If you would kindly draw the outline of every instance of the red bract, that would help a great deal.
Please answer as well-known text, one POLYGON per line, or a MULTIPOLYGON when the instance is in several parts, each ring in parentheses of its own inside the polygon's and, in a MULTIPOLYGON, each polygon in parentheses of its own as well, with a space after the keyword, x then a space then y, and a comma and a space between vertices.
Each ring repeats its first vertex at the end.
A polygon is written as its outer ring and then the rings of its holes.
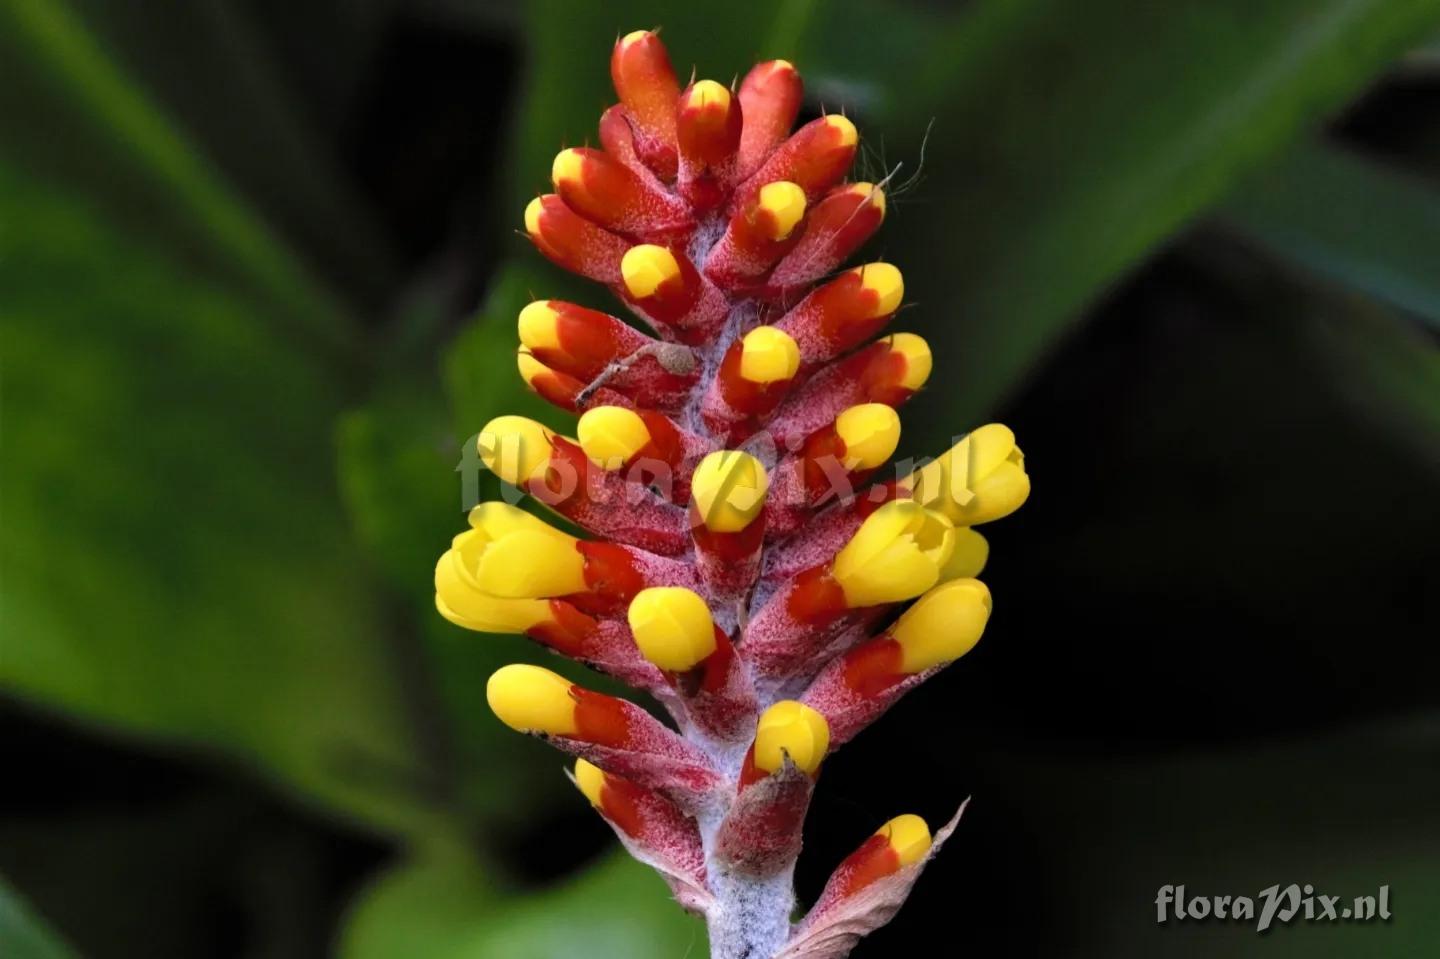
POLYGON ((933 361, 923 338, 886 329, 904 300, 904 277, 889 263, 873 262, 837 273, 885 219, 884 184, 844 182, 860 138, 849 119, 832 113, 790 132, 803 100, 800 76, 786 60, 758 64, 736 89, 703 79, 682 88, 659 36, 642 30, 617 41, 610 65, 620 102, 601 117, 598 148, 562 150, 552 169, 556 192, 538 198, 525 210, 525 231, 546 258, 605 287, 649 332, 599 310, 554 300, 532 302, 519 316, 520 374, 535 393, 580 417, 571 439, 520 416, 497 416, 479 434, 480 457, 504 482, 590 534, 579 540, 514 505, 482 503, 436 567, 436 608, 457 625, 483 632, 519 634, 654 696, 675 722, 672 730, 634 704, 587 690, 537 666, 509 666, 492 676, 486 698, 503 722, 580 757, 575 781, 635 857, 662 872, 682 906, 706 917, 715 959, 839 959, 862 936, 890 919, 954 822, 935 837, 915 815, 893 818, 841 864, 808 917, 794 925, 791 878, 822 761, 915 687, 973 648, 990 616, 990 593, 978 579, 989 545, 972 527, 1007 515, 1028 497, 1029 479, 1013 433, 997 424, 974 430, 937 458, 887 475, 881 471, 900 441, 899 406, 925 385, 933 361))

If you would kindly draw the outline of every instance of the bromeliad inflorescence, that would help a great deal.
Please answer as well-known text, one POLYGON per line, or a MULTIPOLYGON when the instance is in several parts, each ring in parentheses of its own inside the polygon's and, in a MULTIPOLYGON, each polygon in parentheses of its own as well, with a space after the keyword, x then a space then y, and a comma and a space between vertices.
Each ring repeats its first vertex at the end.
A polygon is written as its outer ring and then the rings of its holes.
POLYGON ((945 454, 891 480, 871 479, 896 450, 901 425, 894 409, 924 385, 932 367, 928 345, 912 333, 880 334, 904 299, 901 273, 886 262, 835 272, 879 227, 887 209, 883 185, 843 182, 857 151, 858 132, 846 117, 828 114, 791 132, 803 96, 799 74, 785 60, 758 64, 735 91, 705 79, 681 89, 658 35, 641 30, 617 41, 610 66, 620 101, 600 117, 600 149, 566 149, 553 162, 554 193, 536 198, 524 212, 525 230, 541 252, 563 267, 605 284, 656 335, 650 336, 605 313, 554 300, 533 302, 519 314, 519 373, 535 392, 580 417, 572 439, 522 417, 500 416, 478 435, 480 457, 496 475, 595 537, 579 540, 512 504, 480 504, 436 567, 436 607, 452 622, 482 632, 519 633, 652 695, 672 717, 678 732, 627 701, 585 689, 537 665, 508 665, 490 678, 487 699, 501 721, 577 756, 573 780, 634 856, 660 871, 682 905, 706 918, 714 959, 843 957, 860 937, 889 921, 955 822, 934 834, 913 814, 888 821, 837 869, 810 912, 795 923, 792 878, 804 818, 822 761, 914 688, 974 646, 990 616, 991 595, 978 578, 989 548, 973 527, 1013 512, 1027 497, 1030 483, 1012 433, 1000 424, 976 429, 945 454))

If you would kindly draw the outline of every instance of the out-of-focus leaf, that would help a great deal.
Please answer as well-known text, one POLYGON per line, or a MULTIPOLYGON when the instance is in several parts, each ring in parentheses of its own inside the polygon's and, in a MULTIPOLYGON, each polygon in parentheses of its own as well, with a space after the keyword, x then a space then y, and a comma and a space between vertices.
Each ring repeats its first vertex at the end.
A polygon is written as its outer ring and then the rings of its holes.
MULTIPOLYGON (((1111 0, 1082 4, 1043 0, 1014 3, 982 0, 952 19, 946 37, 896 81, 905 92, 878 133, 915 156, 918 129, 935 119, 924 172, 936 198, 888 226, 885 250, 906 267, 917 327, 933 339, 946 386, 920 398, 919 417, 941 406, 959 423, 970 422, 1010 392, 1105 286, 1227 189, 1233 181, 1338 106, 1440 21, 1440 4, 1432 0, 1284 0, 1259 5, 1241 0, 1172 4, 1111 0)), ((927 199, 923 182, 915 199, 927 199)))
POLYGON ((6 883, 0 880, 0 954, 10 959, 75 959, 75 953, 59 940, 6 883))
POLYGON ((4 689, 23 699, 123 731, 216 747, 339 809, 380 824, 413 826, 427 815, 404 786, 415 752, 377 611, 336 504, 332 429, 345 392, 337 374, 297 352, 262 319, 269 301, 218 289, 43 182, 0 164, 0 315, 4 324, 4 452, 0 462, 6 516, 0 596, 8 641, 0 665, 4 689))
POLYGON ((9 0, 0 6, 0 55, 10 68, 0 90, 0 156, 29 169, 45 171, 46 178, 80 188, 134 236, 148 238, 178 252, 179 262, 192 272, 202 271, 260 298, 258 316, 298 345, 336 349, 352 346, 351 333, 333 297, 289 253, 273 232, 234 192, 128 75, 114 62, 64 0, 9 0))
POLYGON ((1221 224, 1238 231, 1288 260, 1425 318, 1434 327, 1440 330, 1440 190, 1346 151, 1311 143, 1295 150, 1245 184, 1218 209, 1221 224))
POLYGON ((265 27, 284 24, 277 36, 309 35, 308 49, 322 51, 334 83, 353 82, 388 0, 359 0, 341 10, 312 2, 292 3, 262 19, 237 0, 151 0, 143 4, 116 4, 101 0, 68 0, 99 42, 135 79, 268 220, 282 230, 336 281, 334 287, 352 303, 384 292, 393 267, 377 227, 365 211, 328 143, 314 124, 312 105, 300 99, 265 27))
POLYGON ((576 956, 619 957, 626 959, 670 959, 704 955, 704 927, 679 909, 661 880, 649 869, 617 851, 570 882, 537 895, 494 897, 480 872, 450 858, 430 862, 420 861, 389 874, 373 886, 353 912, 341 938, 340 959, 389 959, 398 955, 414 959, 571 959, 576 956))
POLYGON ((678 959, 687 955, 705 956, 705 934, 702 924, 682 911, 670 896, 669 890, 653 871, 618 850, 577 879, 539 896, 530 896, 495 915, 476 940, 470 959, 567 959, 576 955, 623 956, 627 959, 678 959))
POLYGON ((1398 445, 1414 452, 1420 460, 1440 474, 1440 351, 1432 341, 1381 306, 1353 297, 1337 297, 1328 304, 1317 304, 1305 313, 1300 332, 1338 392, 1366 415, 1366 421, 1389 433, 1398 445))
POLYGON ((456 848, 443 847, 417 857, 384 873, 358 896, 342 926, 337 949, 338 959, 470 959, 496 905, 497 891, 478 863, 456 848))
MULTIPOLYGON (((464 480, 455 467, 461 462, 460 439, 453 439, 437 376, 429 386, 405 380, 382 389, 366 406, 346 414, 340 423, 338 449, 345 504, 368 556, 391 584, 396 601, 397 642, 404 645, 416 696, 423 696, 429 757, 426 766, 434 776, 428 784, 464 826, 493 826, 536 811, 568 788, 553 753, 504 727, 483 704, 483 690, 491 672, 511 661, 546 657, 524 638, 482 635, 451 625, 434 610, 432 569, 452 537, 466 528, 462 499, 464 480)), ((498 488, 493 477, 471 456, 470 465, 483 498, 494 498, 498 488)))

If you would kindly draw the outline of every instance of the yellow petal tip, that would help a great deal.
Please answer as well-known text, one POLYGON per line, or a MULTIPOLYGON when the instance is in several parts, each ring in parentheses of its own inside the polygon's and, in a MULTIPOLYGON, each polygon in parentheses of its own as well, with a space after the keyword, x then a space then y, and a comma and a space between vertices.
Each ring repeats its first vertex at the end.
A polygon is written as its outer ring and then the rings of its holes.
POLYGON ((754 763, 757 768, 773 774, 781 769, 787 756, 800 769, 810 775, 815 775, 829 747, 829 725, 821 714, 812 708, 796 701, 786 700, 774 704, 763 713, 758 721, 754 747, 754 763))
POLYGON ((795 183, 787 181, 777 181, 765 185, 760 190, 758 196, 758 207, 770 214, 773 220, 774 230, 769 239, 776 241, 787 239, 806 212, 806 199, 804 191, 795 183))
POLYGON ((751 383, 762 384, 785 381, 794 377, 799 369, 801 357, 798 345, 790 335, 775 327, 761 326, 750 331, 743 337, 741 347, 740 376, 751 383))
POLYGON ((932 844, 932 837, 928 826, 921 816, 906 814, 890 820, 877 830, 877 834, 886 836, 892 848, 898 856, 902 868, 919 862, 928 854, 932 844))
POLYGON ((602 406, 589 410, 581 416, 577 428, 577 438, 587 457, 596 465, 604 469, 612 470, 621 468, 652 440, 642 417, 632 410, 614 406, 602 406))
POLYGON ((709 529, 715 532, 738 532, 744 529, 761 514, 769 484, 768 476, 763 465, 754 456, 740 451, 723 450, 710 453, 698 465, 692 477, 692 497, 701 521, 709 529))
POLYGON ((643 244, 630 248, 622 258, 621 267, 622 279, 629 294, 639 300, 653 296, 661 285, 680 275, 680 268, 675 256, 666 248, 652 244, 643 244))
POLYGON ((708 606, 700 596, 690 590, 679 587, 652 587, 640 591, 631 602, 626 615, 637 645, 644 657, 659 669, 672 672, 684 672, 692 669, 712 654, 716 648, 714 625, 708 606))
POLYGON ((873 403, 851 407, 842 412, 835 421, 835 429, 846 448, 843 465, 850 471, 877 469, 887 461, 897 448, 901 431, 900 418, 894 409, 883 404, 873 403))
POLYGON ((487 703, 498 718, 515 731, 542 733, 550 735, 573 735, 576 730, 570 682, 554 672, 533 665, 515 664, 503 667, 490 677, 486 687, 487 703))

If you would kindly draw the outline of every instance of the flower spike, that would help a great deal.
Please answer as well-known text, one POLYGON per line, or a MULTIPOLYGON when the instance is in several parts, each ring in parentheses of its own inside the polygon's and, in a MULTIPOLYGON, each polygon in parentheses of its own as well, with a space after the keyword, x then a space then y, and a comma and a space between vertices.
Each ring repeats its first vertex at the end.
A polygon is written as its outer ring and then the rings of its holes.
POLYGON ((791 880, 821 763, 913 689, 973 649, 991 618, 990 592, 980 580, 990 544, 974 527, 1007 516, 1028 498, 1031 483, 1014 433, 998 423, 980 427, 934 459, 905 470, 888 466, 902 434, 900 409, 933 375, 931 347, 915 333, 884 331, 905 300, 905 279, 896 265, 851 262, 887 217, 886 183, 848 182, 861 134, 843 113, 826 114, 793 130, 804 96, 799 72, 785 59, 757 64, 736 87, 701 78, 683 86, 656 31, 640 30, 618 37, 609 64, 618 100, 599 116, 598 147, 562 149, 551 166, 553 189, 524 207, 524 231, 539 252, 562 268, 598 283, 629 316, 543 298, 519 312, 516 367, 527 387, 578 420, 560 432, 521 416, 495 416, 475 438, 483 464, 504 482, 580 528, 574 536, 511 504, 481 503, 434 567, 438 614, 470 631, 518 634, 651 696, 669 716, 669 726, 636 704, 589 690, 539 666, 509 665, 490 678, 486 696, 499 721, 578 757, 573 780, 631 854, 663 875, 680 904, 706 918, 712 959, 842 959, 860 937, 890 920, 960 817, 934 832, 915 815, 893 818, 839 866, 812 911, 796 924, 791 880))

